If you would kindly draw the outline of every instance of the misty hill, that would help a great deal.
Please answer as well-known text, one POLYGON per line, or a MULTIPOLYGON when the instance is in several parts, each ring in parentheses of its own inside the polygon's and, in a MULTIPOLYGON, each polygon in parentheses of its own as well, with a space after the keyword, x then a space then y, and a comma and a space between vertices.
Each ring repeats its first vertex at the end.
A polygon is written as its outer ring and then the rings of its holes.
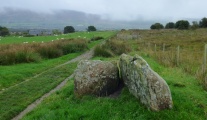
POLYGON ((103 19, 98 15, 92 14, 88 14, 81 12, 69 10, 64 10, 54 11, 51 13, 39 13, 27 10, 16 10, 7 8, 3 10, 5 11, 0 12, 1 19, 0 20, 0 24, 1 26, 5 26, 9 28, 16 28, 37 29, 63 29, 65 26, 70 25, 74 26, 76 30, 85 30, 89 25, 93 25, 97 27, 99 29, 113 29, 132 28, 149 28, 149 27, 152 22, 136 21, 129 22, 125 21, 114 21, 103 19))

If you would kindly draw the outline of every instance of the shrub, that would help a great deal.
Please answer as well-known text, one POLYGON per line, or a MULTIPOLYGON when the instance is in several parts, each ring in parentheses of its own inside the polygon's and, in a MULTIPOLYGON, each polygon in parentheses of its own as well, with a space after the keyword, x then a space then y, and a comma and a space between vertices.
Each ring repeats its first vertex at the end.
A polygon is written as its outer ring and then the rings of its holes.
POLYGON ((34 35, 26 34, 28 35, 24 35, 24 37, 34 37, 34 35))
POLYGON ((207 28, 207 18, 205 16, 204 19, 203 17, 199 23, 199 26, 202 28, 207 28))
POLYGON ((52 58, 56 58, 62 56, 63 54, 61 50, 57 49, 57 47, 51 46, 44 46, 46 45, 42 46, 38 49, 37 48, 37 52, 41 55, 42 58, 50 58, 48 59, 52 58))
POLYGON ((68 43, 64 43, 63 41, 62 45, 63 44, 62 48, 63 54, 67 54, 76 52, 80 52, 86 49, 87 47, 87 42, 84 40, 72 40, 68 43))
POLYGON ((186 20, 180 20, 176 22, 175 27, 176 28, 181 30, 186 29, 188 29, 190 25, 188 21, 186 20))
POLYGON ((103 37, 99 36, 91 38, 91 41, 94 41, 104 39, 103 37))
POLYGON ((128 43, 123 41, 117 40, 108 40, 105 45, 107 46, 105 47, 109 47, 110 50, 114 52, 113 53, 117 55, 121 55, 123 53, 127 53, 131 51, 131 49, 128 43))
POLYGON ((22 63, 37 62, 41 60, 42 58, 46 58, 49 59, 59 57, 65 54, 71 53, 84 51, 87 47, 87 43, 85 40, 79 39, 81 40, 62 40, 53 42, 43 43, 22 44, 16 44, 4 45, 0 45, 0 65, 9 65, 13 64, 22 63))
POLYGON ((166 24, 165 29, 171 29, 175 28, 175 23, 171 22, 170 22, 166 24))
POLYGON ((94 56, 108 57, 111 57, 115 55, 108 49, 104 47, 102 46, 104 45, 99 45, 95 47, 94 52, 94 56))
POLYGON ((0 26, 0 36, 5 36, 9 35, 9 31, 8 28, 0 26))
POLYGON ((64 29, 64 34, 71 33, 75 32, 75 30, 73 26, 66 26, 64 29))
POLYGON ((6 65, 15 64, 15 51, 13 50, 8 50, 6 51, 1 51, 0 54, 0 64, 2 65, 6 65))
POLYGON ((111 57, 115 55, 121 55, 123 53, 127 53, 131 51, 131 49, 128 43, 123 41, 117 40, 107 40, 105 44, 101 45, 96 47, 94 51, 94 56, 110 57, 111 57))
POLYGON ((165 27, 160 23, 156 23, 150 26, 152 27, 149 28, 154 29, 163 29, 165 27))
POLYGON ((26 63, 35 62, 39 62, 41 60, 41 56, 37 53, 30 51, 20 51, 16 53, 15 59, 15 63, 26 63))
POLYGON ((96 28, 93 26, 88 26, 87 31, 96 31, 96 28))

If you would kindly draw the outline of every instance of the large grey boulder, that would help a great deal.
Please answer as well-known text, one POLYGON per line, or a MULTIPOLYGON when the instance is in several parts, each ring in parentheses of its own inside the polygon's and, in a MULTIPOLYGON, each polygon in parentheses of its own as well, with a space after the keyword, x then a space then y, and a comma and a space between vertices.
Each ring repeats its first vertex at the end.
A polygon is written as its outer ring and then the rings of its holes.
POLYGON ((126 55, 127 54, 122 54, 120 58, 119 65, 120 72, 125 85, 127 86, 131 94, 132 94, 137 98, 145 105, 152 110, 157 111, 164 109, 171 108, 173 104, 170 90, 167 84, 164 79, 160 77, 157 73, 152 70, 144 59, 137 55, 134 56, 134 57, 126 55))
POLYGON ((113 64, 109 62, 105 62, 98 60, 84 60, 79 63, 74 75, 75 93, 76 96, 80 97, 84 95, 92 95, 103 96, 108 95, 112 93, 117 89, 118 85, 118 67, 113 64))

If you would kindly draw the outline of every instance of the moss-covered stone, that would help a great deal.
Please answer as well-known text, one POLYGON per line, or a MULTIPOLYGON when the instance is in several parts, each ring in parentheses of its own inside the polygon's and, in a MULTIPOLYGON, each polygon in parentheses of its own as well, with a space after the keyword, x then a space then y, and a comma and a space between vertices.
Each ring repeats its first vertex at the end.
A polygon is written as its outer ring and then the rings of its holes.
POLYGON ((128 88, 131 94, 132 94, 137 98, 145 105, 152 110, 157 111, 164 109, 171 108, 172 108, 172 99, 170 90, 167 84, 164 79, 160 77, 157 73, 152 70, 144 59, 137 55, 133 57, 125 54, 122 54, 120 58, 119 64, 121 76, 125 84, 128 88))
POLYGON ((113 64, 109 62, 105 62, 98 60, 84 60, 86 61, 81 61, 78 65, 78 67, 75 72, 74 80, 75 88, 75 95, 79 97, 90 94, 92 95, 103 96, 108 95, 112 93, 117 89, 118 85, 118 68, 113 64))

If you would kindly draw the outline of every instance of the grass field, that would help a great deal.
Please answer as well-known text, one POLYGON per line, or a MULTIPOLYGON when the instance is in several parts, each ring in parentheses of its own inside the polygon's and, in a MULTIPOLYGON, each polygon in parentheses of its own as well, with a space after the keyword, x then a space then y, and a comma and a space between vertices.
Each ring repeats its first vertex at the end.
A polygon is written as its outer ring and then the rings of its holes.
MULTIPOLYGON (((51 69, 58 65, 59 65, 68 61, 78 56, 84 52, 83 50, 82 52, 78 52, 66 55, 63 56, 58 58, 52 59, 45 59, 40 62, 34 63, 25 63, 13 65, 5 66, 0 66, 0 90, 1 88, 0 95, 0 119, 3 120, 11 119, 12 118, 26 108, 27 104, 28 105, 55 87, 66 78, 71 75, 76 67, 77 63, 73 63, 65 65, 59 68, 51 69), (43 73, 41 72, 45 72, 37 77, 33 78, 36 74, 43 73), (26 80, 30 80, 19 84, 17 83, 19 83, 26 80), (5 89, 9 87, 12 87, 8 89, 5 89), (15 85, 18 84, 17 86, 12 86, 15 85)), ((87 39, 90 39, 96 35, 101 36, 105 39, 115 34, 115 32, 111 31, 112 32, 106 31, 108 32, 93 32, 87 33, 85 34, 90 34, 87 39)), ((102 42, 104 40, 100 40, 96 41, 93 41, 88 44, 88 48, 90 49, 96 45, 102 42)), ((12 44, 16 42, 8 37, 7 45, 8 43, 12 44)), ((79 33, 74 33, 73 35, 74 37, 78 35, 83 35, 82 31, 79 33)), ((40 37, 43 40, 48 41, 44 39, 43 38, 45 37, 40 37)), ((31 38, 30 41, 32 40, 31 38)))
MULTIPOLYGON (((39 119, 53 120, 58 119, 65 120, 69 119, 73 120, 80 119, 89 120, 93 119, 110 120, 123 120, 121 119, 130 120, 196 120, 203 120, 207 119, 207 92, 205 91, 200 83, 193 74, 189 74, 183 67, 172 65, 168 65, 164 64, 154 57, 152 52, 152 48, 148 49, 148 42, 151 41, 162 44, 163 43, 170 44, 172 41, 176 46, 181 44, 184 49, 185 43, 183 40, 182 42, 176 41, 178 38, 172 39, 171 35, 179 35, 183 38, 187 37, 184 41, 188 41, 188 34, 194 31, 179 31, 176 30, 172 31, 139 31, 140 36, 142 36, 141 39, 135 40, 126 40, 131 46, 132 51, 128 54, 132 55, 137 54, 141 55, 148 63, 152 68, 155 71, 163 77, 166 81, 170 87, 173 101, 173 110, 166 110, 158 112, 154 112, 150 111, 145 107, 136 99, 130 94, 126 87, 124 87, 119 97, 114 99, 115 98, 104 97, 86 96, 82 98, 76 98, 74 95, 74 87, 73 80, 70 80, 65 87, 48 98, 39 106, 35 110, 31 112, 23 118, 24 120, 39 119), (169 37, 170 41, 163 41, 169 37), (161 37, 163 33, 165 37, 161 37)), ((106 61, 117 60, 119 59, 119 55, 107 58, 101 57, 96 57, 92 59, 98 59, 106 61)), ((205 30, 198 30, 197 33, 201 32, 205 33, 205 30)), ((203 34, 203 43, 205 43, 205 34, 203 34)), ((194 45, 198 48, 199 44, 194 43, 194 45)), ((190 44, 191 42, 185 42, 190 44)))
POLYGON ((17 86, 11 88, 0 94, 0 107, 1 105, 0 114, 0 119, 3 120, 11 119, 12 118, 27 107, 27 105, 28 105, 43 95, 48 92, 53 88, 55 87, 66 78, 71 75, 76 67, 77 63, 73 63, 64 66, 47 72, 43 74, 36 78, 31 79, 29 82, 25 82, 17 86))
POLYGON ((87 39, 89 40, 94 37, 100 36, 106 38, 104 37, 108 37, 114 34, 117 31, 98 31, 96 32, 77 32, 68 34, 64 34, 56 36, 53 35, 49 36, 43 36, 27 37, 14 36, 6 37, 1 37, 0 40, 0 44, 7 44, 22 43, 26 42, 30 43, 37 42, 51 42, 52 40, 55 41, 63 39, 78 38, 87 39))
POLYGON ((135 50, 136 51, 143 52, 147 54, 155 59, 160 63, 168 67, 180 67, 186 72, 195 76, 204 87, 207 88, 207 85, 204 84, 205 80, 207 80, 207 71, 203 72, 204 69, 207 69, 207 66, 204 66, 204 48, 206 43, 207 45, 207 30, 205 29, 199 29, 195 30, 145 30, 123 31, 118 34, 128 35, 131 34, 137 34, 139 35, 139 39, 132 41, 131 45, 135 50), (178 50, 178 45, 179 47, 179 53, 178 50))
MULTIPOLYGON (((178 66, 173 64, 167 64, 158 57, 156 57, 153 51, 154 45, 152 44, 157 44, 157 54, 166 55, 158 52, 162 50, 162 45, 165 44, 171 47, 166 47, 166 51, 172 50, 168 48, 178 47, 176 46, 180 45, 182 49, 195 51, 202 52, 201 46, 206 43, 206 29, 199 29, 194 31, 163 30, 157 31, 146 30, 130 31, 123 31, 119 34, 139 34, 139 39, 133 40, 127 40, 123 41, 130 45, 132 51, 127 51, 129 55, 139 54, 145 59, 152 68, 155 71, 165 79, 169 86, 171 91, 173 102, 173 109, 157 112, 153 112, 149 110, 138 101, 135 97, 131 95, 126 87, 123 88, 120 95, 116 98, 105 97, 87 96, 80 98, 76 98, 74 95, 74 86, 73 79, 70 80, 64 88, 56 92, 46 99, 35 109, 24 117, 23 120, 43 119, 46 120, 55 120, 59 119, 64 120, 78 120, 76 119, 85 120, 92 120, 96 119, 105 120, 123 120, 121 119, 130 120, 203 120, 207 119, 207 93, 194 74, 190 74, 182 65, 178 66), (190 38, 189 35, 193 35, 190 38)), ((0 93, 0 102, 1 110, 0 119, 9 119, 11 118, 20 111, 32 100, 36 99, 36 95, 39 96, 58 84, 58 81, 53 81, 53 77, 61 81, 66 74, 71 74, 76 67, 76 63, 71 65, 63 66, 57 70, 53 70, 44 75, 40 76, 40 79, 36 78, 30 82, 21 85, 26 85, 23 87, 19 86, 18 88, 13 87, 13 88, 3 94, 0 93), (35 85, 34 90, 38 89, 39 93, 36 93, 28 86, 35 85), (53 82, 45 88, 40 88, 52 80, 53 82), (24 98, 28 102, 21 102, 24 98), (67 69, 69 73, 65 73, 67 69), (28 99, 24 97, 28 95, 28 99), (73 69, 68 70, 69 67, 73 69), (21 96, 17 97, 20 93, 21 96)), ((107 61, 118 60, 119 56, 113 55, 115 56, 104 58, 106 57, 95 57, 92 59, 107 61)), ((110 46, 112 51, 123 49, 123 48, 110 46)), ((90 43, 91 47, 99 43, 98 41, 90 43)), ((190 62, 185 63, 193 68, 190 62)), ((167 56, 165 56, 165 61, 169 61, 167 56)), ((121 45, 119 41, 113 41, 118 43, 121 45)), ((113 39, 117 39, 115 36, 113 39)), ((191 61, 194 61, 193 57, 191 61)))
MULTIPOLYGON (((0 91, 10 86, 14 85, 27 79, 35 75, 51 68, 59 64, 63 63, 72 59, 84 52, 77 52, 79 53, 74 53, 57 58, 53 59, 46 59, 36 63, 24 63, 15 65, 3 66, 0 65, 0 91)), ((107 32, 91 32, 89 38, 98 35, 95 33, 98 33, 99 36, 103 36, 106 39, 114 34, 115 34, 115 32, 111 32, 107 31, 107 32)), ((89 49, 93 47, 101 42, 101 40, 97 40, 99 41, 94 41, 89 43, 88 46, 89 49)), ((74 33, 71 35, 76 36, 84 34, 81 32, 79 33, 74 33)), ((12 41, 12 40, 10 42, 14 43, 12 41)), ((87 32, 86 34, 88 34, 87 32)))
MULTIPOLYGON (((131 95, 126 87, 122 90, 121 94, 118 98, 100 97, 90 96, 86 96, 80 99, 74 96, 74 87, 73 80, 70 80, 67 84, 62 90, 57 92, 48 98, 39 106, 33 111, 24 117, 23 120, 41 119, 50 120, 54 120, 58 119, 65 120, 78 120, 76 119, 91 120, 97 119, 104 120, 123 120, 121 119, 130 120, 196 120, 203 120, 207 118, 207 94, 198 83, 194 77, 190 75, 183 72, 182 69, 176 68, 167 68, 161 65, 154 60, 147 56, 143 56, 147 61, 151 67, 167 81, 171 90, 174 105, 172 110, 166 110, 159 112, 154 112, 150 111, 140 103, 135 97, 131 95), (178 86, 183 84, 185 86, 178 86)), ((111 58, 103 58, 99 57, 93 59, 111 60, 115 60, 119 57, 111 58)))

